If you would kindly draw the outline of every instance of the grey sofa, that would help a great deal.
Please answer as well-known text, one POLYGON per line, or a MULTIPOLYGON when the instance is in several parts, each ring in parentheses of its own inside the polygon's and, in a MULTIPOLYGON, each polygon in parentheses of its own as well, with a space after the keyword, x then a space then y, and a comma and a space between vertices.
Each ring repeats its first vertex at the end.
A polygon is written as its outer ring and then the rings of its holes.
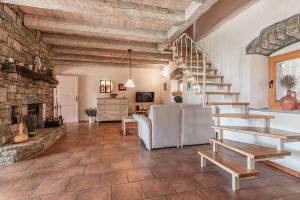
POLYGON ((159 148, 170 147, 178 147, 188 145, 202 144, 209 143, 209 138, 214 135, 213 130, 209 127, 214 124, 210 116, 209 118, 210 109, 206 109, 202 108, 202 105, 180 104, 172 104, 168 105, 151 105, 149 112, 149 118, 139 115, 133 115, 134 119, 138 122, 138 134, 140 138, 144 143, 148 150, 159 148))

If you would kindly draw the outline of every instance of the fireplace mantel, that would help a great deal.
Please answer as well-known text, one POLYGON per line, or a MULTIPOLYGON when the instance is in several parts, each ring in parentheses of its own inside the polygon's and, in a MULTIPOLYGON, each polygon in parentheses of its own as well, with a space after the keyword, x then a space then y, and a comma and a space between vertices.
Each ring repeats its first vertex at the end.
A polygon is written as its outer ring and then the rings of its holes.
POLYGON ((19 74, 28 78, 30 78, 34 80, 42 80, 48 82, 48 83, 57 85, 58 83, 58 82, 55 78, 48 76, 50 75, 45 75, 31 70, 25 67, 21 66, 16 66, 16 70, 14 71, 5 71, 4 69, 4 72, 10 73, 14 73, 19 74))

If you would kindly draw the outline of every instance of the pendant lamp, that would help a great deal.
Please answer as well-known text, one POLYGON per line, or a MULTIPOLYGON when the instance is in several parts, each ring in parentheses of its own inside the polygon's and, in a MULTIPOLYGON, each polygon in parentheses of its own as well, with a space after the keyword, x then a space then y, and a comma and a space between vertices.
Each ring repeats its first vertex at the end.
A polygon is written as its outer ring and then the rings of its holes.
POLYGON ((128 88, 135 88, 135 85, 131 77, 131 57, 132 49, 128 49, 128 51, 130 58, 130 76, 126 83, 125 82, 125 87, 128 88))

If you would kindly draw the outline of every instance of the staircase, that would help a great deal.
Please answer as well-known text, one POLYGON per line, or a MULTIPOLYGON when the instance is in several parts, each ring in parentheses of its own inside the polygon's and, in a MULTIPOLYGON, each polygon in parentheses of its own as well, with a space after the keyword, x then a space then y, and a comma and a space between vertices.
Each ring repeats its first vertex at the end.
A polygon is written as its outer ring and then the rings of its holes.
POLYGON ((201 167, 205 167, 207 160, 223 169, 232 175, 232 190, 239 190, 240 181, 245 179, 254 178, 260 174, 255 168, 255 163, 259 161, 279 159, 292 154, 284 149, 284 144, 290 142, 300 141, 300 134, 292 132, 270 128, 270 122, 275 116, 263 115, 249 114, 249 102, 243 102, 239 101, 240 92, 231 92, 232 83, 224 83, 224 76, 218 75, 218 70, 214 68, 206 52, 197 45, 187 34, 182 34, 173 44, 173 59, 182 70, 184 77, 191 83, 196 94, 202 96, 203 107, 212 107, 212 113, 210 116, 215 120, 215 125, 211 127, 215 130, 217 137, 211 138, 212 150, 201 150, 197 153, 201 156, 201 167), (226 139, 222 136, 228 132, 239 135, 242 134, 272 138, 277 141, 277 147, 268 147, 256 144, 252 144, 226 139), (224 126, 220 123, 223 118, 233 119, 258 120, 263 120, 263 127, 224 126), (238 107, 239 112, 235 113, 227 113, 221 112, 224 107, 238 107), (234 157, 229 155, 226 150, 240 155, 244 158, 245 162, 239 162, 234 157), (211 97, 223 97, 221 101, 211 101, 211 97), (230 101, 224 101, 225 97, 230 101))

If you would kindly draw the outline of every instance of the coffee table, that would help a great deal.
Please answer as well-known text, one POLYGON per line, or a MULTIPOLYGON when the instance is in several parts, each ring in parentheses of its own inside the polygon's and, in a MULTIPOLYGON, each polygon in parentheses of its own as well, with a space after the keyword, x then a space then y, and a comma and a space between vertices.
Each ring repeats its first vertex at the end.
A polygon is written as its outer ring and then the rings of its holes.
POLYGON ((129 123, 133 123, 137 121, 135 120, 131 117, 122 117, 122 127, 123 135, 126 136, 126 124, 129 123))

